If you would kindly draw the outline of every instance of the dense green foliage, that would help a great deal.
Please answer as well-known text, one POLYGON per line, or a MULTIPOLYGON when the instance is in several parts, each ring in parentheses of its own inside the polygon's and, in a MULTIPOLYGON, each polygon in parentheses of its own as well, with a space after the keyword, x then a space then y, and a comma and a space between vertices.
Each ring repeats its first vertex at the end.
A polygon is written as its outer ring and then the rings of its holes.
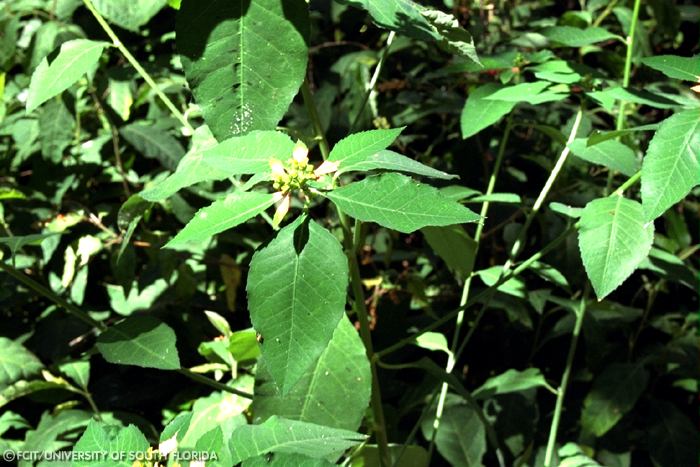
POLYGON ((700 235, 700 7, 686 0, 473 1, 463 0, 0 0, 0 447, 6 460, 33 466, 32 454, 62 452, 74 456, 66 465, 160 465, 427 466, 692 466, 697 464, 698 282, 700 235))

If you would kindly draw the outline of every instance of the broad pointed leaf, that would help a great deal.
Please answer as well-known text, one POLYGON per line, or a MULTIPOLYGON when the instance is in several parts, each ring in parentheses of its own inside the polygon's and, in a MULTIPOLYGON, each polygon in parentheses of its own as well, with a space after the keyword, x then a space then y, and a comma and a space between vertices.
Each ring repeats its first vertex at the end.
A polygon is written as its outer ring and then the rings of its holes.
POLYGON ((685 57, 670 55, 659 55, 661 56, 646 57, 642 59, 642 63, 665 74, 666 76, 677 79, 696 82, 700 81, 700 55, 689 57, 685 57))
POLYGON ((375 222, 383 226, 406 233, 412 232, 426 226, 443 226, 477 221, 481 218, 475 213, 455 201, 444 196, 434 187, 418 183, 406 176, 395 173, 388 173, 377 176, 373 176, 331 191, 326 196, 348 214, 358 220, 375 222))
POLYGON ((234 465, 249 458, 272 452, 279 453, 298 454, 314 458, 335 458, 347 449, 360 443, 365 439, 364 435, 347 430, 340 429, 304 422, 290 420, 273 416, 261 425, 248 425, 237 428, 232 435, 230 442, 234 465))
POLYGON ((177 44, 187 79, 204 116, 214 135, 220 140, 254 130, 273 130, 283 116, 303 81, 307 66, 308 6, 304 0, 209 0, 204 8, 200 0, 183 0, 177 20, 177 44))
POLYGON ((274 198, 272 194, 257 192, 234 192, 204 208, 200 209, 183 229, 164 246, 170 248, 193 242, 200 242, 215 235, 238 225, 259 214, 274 203, 274 198))
POLYGON ((539 387, 548 386, 547 382, 538 368, 529 368, 523 371, 511 369, 499 375, 490 378, 471 394, 476 398, 487 398, 494 395, 522 391, 528 389, 539 387))
POLYGON ((156 159, 166 168, 174 170, 185 154, 185 152, 178 140, 163 130, 151 124, 143 122, 138 122, 126 126, 120 129, 120 134, 145 157, 156 159))
POLYGON ((145 455, 150 446, 148 441, 136 426, 132 425, 124 427, 91 420, 84 432, 73 448, 74 460, 71 464, 77 467, 100 465, 107 465, 117 467, 131 467, 135 461, 129 456, 145 455), (104 453, 107 459, 113 459, 106 463, 95 462, 97 458, 87 457, 98 453, 104 453))
POLYGON ((517 102, 510 101, 488 100, 486 98, 503 87, 493 83, 489 83, 478 87, 471 92, 462 111, 460 120, 461 124, 462 137, 465 139, 474 135, 497 122, 504 116, 511 112, 517 102))
POLYGON ((579 246, 584 266, 598 298, 600 300, 613 291, 633 273, 641 262, 647 257, 653 242, 654 230, 653 223, 645 223, 642 207, 639 203, 619 196, 612 196, 591 201, 587 204, 582 213, 580 221, 579 246))
POLYGON ((263 337, 262 352, 265 366, 283 395, 287 394, 316 361, 327 346, 345 310, 348 271, 347 260, 337 239, 329 232, 314 222, 302 218, 282 229, 268 246, 256 252, 251 261, 247 287, 252 325, 263 337))
POLYGON ((441 179, 451 179, 459 177, 433 168, 390 150, 382 150, 355 162, 345 161, 338 169, 338 173, 343 173, 357 171, 384 170, 401 172, 441 179))
POLYGON ((218 144, 213 138, 207 139, 205 134, 201 136, 201 141, 189 151, 181 161, 174 173, 154 186, 147 189, 139 194, 148 201, 157 201, 167 198, 182 188, 201 182, 211 180, 222 180, 234 175, 243 174, 253 174, 269 172, 269 161, 272 157, 282 160, 287 160, 291 156, 294 146, 292 140, 285 134, 274 131, 255 131, 243 136, 230 138, 218 144))
POLYGON ((111 363, 169 370, 180 369, 180 363, 176 343, 175 333, 169 326, 150 316, 141 315, 131 317, 111 327, 97 338, 97 348, 104 358, 111 363))
POLYGON ((5 387, 21 379, 25 379, 35 374, 44 367, 43 365, 35 355, 19 343, 10 339, 4 337, 0 337, 0 387, 5 387))
MULTIPOLYGON (((481 460, 486 452, 486 439, 484 425, 474 410, 465 404, 454 401, 448 399, 438 431, 435 435, 435 443, 438 450, 443 457, 449 461, 450 465, 467 467, 483 465, 481 460)), ((422 423, 422 430, 425 437, 431 440, 433 431, 434 413, 432 417, 426 418, 422 423)))
POLYGON ((617 171, 625 175, 630 176, 634 175, 639 169, 640 164, 635 155, 633 150, 619 141, 613 140, 608 140, 592 146, 587 146, 587 140, 584 138, 576 138, 569 146, 573 154, 579 158, 592 163, 602 165, 612 170, 617 171))
POLYGON ((476 242, 470 237, 462 226, 456 225, 451 226, 433 227, 424 227, 421 230, 431 248, 447 265, 450 270, 461 280, 465 280, 472 272, 475 260, 476 248, 476 242))
POLYGON ((138 32, 139 28, 147 23, 167 4, 167 0, 92 0, 97 10, 109 21, 123 28, 136 32, 138 32))
POLYGON ((399 128, 383 130, 371 130, 352 134, 339 141, 333 148, 328 158, 329 161, 337 163, 340 171, 348 171, 345 167, 361 164, 380 151, 385 149, 390 146, 399 135, 404 127, 399 128))
POLYGON ((642 165, 642 184, 641 191, 645 217, 648 220, 656 219, 674 204, 684 198, 694 186, 700 183, 700 108, 677 113, 663 121, 651 141, 642 165))
POLYGON ((342 317, 330 342, 317 361, 305 373, 298 384, 285 396, 280 394, 263 365, 258 368, 253 411, 257 417, 263 419, 276 415, 291 419, 319 424, 332 427, 353 430, 358 428, 368 406, 371 388, 371 373, 364 346, 355 329, 347 317, 342 317))
POLYGON ((30 112, 46 101, 62 92, 76 82, 84 75, 92 70, 101 56, 103 50, 108 44, 104 42, 100 42, 83 39, 75 39, 62 44, 59 53, 50 65, 45 57, 32 74, 27 101, 27 111, 30 112))
POLYGON ((611 33, 605 29, 600 27, 590 27, 583 29, 570 26, 555 26, 543 29, 542 34, 550 40, 550 41, 571 47, 581 47, 613 39, 621 39, 620 36, 611 33))

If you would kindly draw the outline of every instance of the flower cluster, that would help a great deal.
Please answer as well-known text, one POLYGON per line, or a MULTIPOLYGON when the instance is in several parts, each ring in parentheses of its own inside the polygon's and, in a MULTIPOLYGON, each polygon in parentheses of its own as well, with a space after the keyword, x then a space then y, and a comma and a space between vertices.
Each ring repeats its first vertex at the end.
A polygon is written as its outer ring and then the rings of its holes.
POLYGON ((292 157, 285 162, 272 158, 270 164, 273 186, 276 191, 275 195, 277 207, 273 220, 273 226, 278 226, 289 210, 291 202, 291 195, 295 190, 300 194, 307 206, 310 201, 310 197, 315 191, 308 183, 316 181, 321 177, 335 172, 338 167, 337 163, 326 161, 316 168, 309 163, 307 146, 302 141, 298 141, 293 150, 292 157))

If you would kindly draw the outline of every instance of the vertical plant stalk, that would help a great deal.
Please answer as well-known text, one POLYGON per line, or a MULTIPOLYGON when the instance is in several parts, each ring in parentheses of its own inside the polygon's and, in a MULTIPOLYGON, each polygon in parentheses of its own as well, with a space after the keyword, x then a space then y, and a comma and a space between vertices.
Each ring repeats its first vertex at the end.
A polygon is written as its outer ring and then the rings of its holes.
POLYGON ((175 118, 179 120, 183 127, 187 129, 190 133, 194 133, 194 129, 183 114, 177 108, 173 103, 160 89, 157 84, 153 79, 124 45, 105 19, 97 10, 91 0, 83 0, 83 3, 92 14, 105 32, 112 41, 113 46, 117 48, 143 79, 149 85, 175 118))
POLYGON ((588 284, 580 301, 579 307, 576 313, 576 319, 574 328, 566 361, 566 364, 559 387, 557 390, 557 397, 547 445, 544 463, 544 467, 552 467, 553 459, 557 436, 558 429, 561 417, 566 390, 568 386, 579 338, 586 310, 586 305, 588 294, 588 284))
MULTIPOLYGON (((375 353, 373 349, 368 313, 365 304, 361 278, 356 252, 357 248, 355 241, 359 240, 361 223, 355 222, 355 228, 356 238, 349 226, 347 216, 336 206, 340 222, 343 229, 343 243, 348 260, 351 284, 354 299, 353 308, 357 315, 360 325, 360 335, 365 347, 366 354, 370 364, 372 376, 371 389, 371 404, 374 420, 374 432, 379 450, 380 466, 389 467, 391 462, 385 421, 382 404, 381 391, 379 384, 375 353)), ((317 109, 309 85, 307 78, 301 86, 303 99, 316 133, 323 158, 327 159, 330 153, 329 146, 322 128, 317 109)))
MULTIPOLYGON (((629 34, 625 39, 626 49, 626 54, 625 63, 623 71, 623 80, 622 84, 623 88, 627 88, 630 83, 630 79, 636 32, 641 0, 635 0, 632 13, 629 34)), ((619 106, 616 122, 616 130, 623 130, 626 124, 626 106, 627 102, 621 99, 619 106)), ((608 194, 616 172, 610 169, 608 176, 604 194, 608 194)))
POLYGON ((512 266, 523 245, 527 235, 528 230, 543 204, 566 161, 570 152, 570 144, 574 141, 582 120, 583 113, 583 109, 579 108, 566 143, 550 174, 525 220, 524 224, 520 230, 517 238, 510 251, 509 257, 503 267, 504 271, 509 270, 512 266))
MULTIPOLYGON (((485 196, 489 196, 493 193, 505 151, 512 129, 512 114, 509 114, 504 132, 487 186, 485 196)), ((428 458, 431 459, 434 448, 435 437, 440 425, 444 409, 445 402, 449 385, 445 382, 442 383, 438 400, 428 454, 428 458)), ((452 342, 445 370, 448 374, 452 372, 456 363, 455 355, 454 353, 458 344, 458 340, 464 320, 465 310, 461 310, 457 316, 455 329, 453 335, 452 342)), ((474 258, 478 255, 481 237, 483 232, 484 224, 484 220, 489 212, 490 202, 487 200, 482 203, 479 215, 483 219, 477 225, 474 237, 475 245, 474 258)), ((469 274, 465 279, 459 304, 459 307, 464 307, 468 302, 471 284, 473 276, 471 270, 469 274)), ((503 462, 502 455, 496 446, 500 466, 504 466, 503 462)))

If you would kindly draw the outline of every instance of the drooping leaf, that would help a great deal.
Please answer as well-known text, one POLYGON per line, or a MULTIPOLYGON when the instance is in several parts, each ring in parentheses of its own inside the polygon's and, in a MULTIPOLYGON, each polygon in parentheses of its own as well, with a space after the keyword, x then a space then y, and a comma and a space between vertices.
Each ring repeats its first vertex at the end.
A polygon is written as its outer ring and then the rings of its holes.
POLYGON ((251 320, 255 329, 263 336, 262 356, 266 368, 283 395, 288 394, 326 348, 345 310, 346 292, 348 276, 347 260, 337 239, 329 232, 314 222, 301 218, 294 223, 282 229, 269 245, 256 253, 251 261, 247 287, 251 320))
POLYGON ((149 442, 137 427, 133 425, 123 427, 102 422, 91 420, 87 428, 73 448, 74 458, 72 465, 77 467, 101 465, 131 467, 135 461, 129 457, 139 454, 145 455, 149 447, 149 442), (90 454, 100 456, 96 453, 104 453, 108 463, 99 463, 97 459, 89 458, 90 454))
POLYGON ((618 36, 609 32, 605 29, 600 27, 590 27, 583 29, 570 26, 556 26, 545 28, 541 33, 551 41, 557 43, 570 47, 581 47, 613 39, 623 39, 618 36))
POLYGON ((169 370, 180 369, 180 363, 176 343, 175 333, 169 326, 155 318, 144 315, 136 315, 112 326, 98 337, 96 347, 106 360, 111 363, 169 370))
POLYGON ((689 57, 684 57, 672 55, 662 55, 642 58, 642 63, 665 74, 668 77, 687 81, 700 82, 700 55, 689 57))
POLYGON ((92 70, 101 56, 103 50, 108 44, 104 42, 92 41, 84 39, 75 39, 62 44, 59 52, 55 59, 49 64, 47 58, 43 59, 32 75, 26 107, 29 113, 51 98, 59 94, 76 82, 84 75, 92 70))
POLYGON ((123 28, 134 32, 138 32, 139 28, 147 23, 167 4, 167 0, 92 0, 95 7, 107 20, 123 28))
POLYGON ((128 125, 120 129, 120 134, 145 157, 158 160, 166 169, 174 170, 185 154, 185 152, 180 143, 172 136, 163 130, 152 124, 144 122, 137 122, 128 125))
POLYGON ((52 162, 57 163, 61 161, 64 151, 70 144, 74 135, 73 130, 74 124, 74 120, 71 114, 61 99, 51 99, 41 110, 39 114, 39 123, 41 148, 43 157, 52 162))
POLYGON ((583 410, 581 416, 581 423, 584 430, 599 437, 609 431, 625 414, 631 410, 639 397, 645 390, 649 377, 648 373, 641 364, 614 363, 608 366, 596 379, 591 390, 584 401, 583 410))
MULTIPOLYGON (((435 436, 435 444, 439 453, 454 466, 471 467, 481 466, 483 457, 486 452, 486 439, 484 425, 471 407, 458 401, 448 399, 438 430, 435 436)), ((424 436, 428 439, 432 438, 434 410, 433 417, 426 417, 421 426, 424 436)))
POLYGON ((355 182, 327 193, 326 196, 350 216, 363 221, 370 221, 408 234, 425 226, 440 226, 474 222, 480 219, 478 215, 457 202, 445 197, 436 189, 428 185, 418 183, 406 176, 396 173, 388 173, 381 175, 369 177, 359 182, 355 182))
POLYGON ((451 226, 433 227, 425 227, 420 229, 430 246, 435 252, 447 265, 450 270, 461 280, 465 280, 472 272, 475 260, 476 247, 476 243, 466 232, 462 226, 456 225, 451 226))
POLYGON ((633 150, 619 141, 613 140, 608 140, 592 146, 587 146, 587 142, 585 138, 576 138, 569 146, 573 154, 577 157, 592 163, 602 165, 612 170, 617 171, 625 175, 630 176, 634 175, 640 168, 640 164, 635 155, 633 150))
POLYGON ((375 153, 355 162, 351 162, 345 161, 338 169, 338 173, 343 173, 357 171, 384 170, 401 172, 441 179, 453 179, 459 177, 433 168, 390 150, 381 150, 375 153))
POLYGON ((601 300, 614 290, 635 271, 638 266, 647 256, 652 245, 654 233, 654 224, 645 222, 641 205, 635 201, 618 196, 613 196, 590 201, 581 214, 579 236, 579 247, 585 269, 599 300, 601 300))
POLYGON ((384 28, 396 31, 421 40, 440 40, 441 38, 427 19, 422 15, 423 7, 411 0, 386 0, 381 2, 370 0, 338 0, 339 3, 346 4, 367 11, 373 22, 384 28))
POLYGON ((474 135, 493 124, 497 122, 504 116, 511 112, 517 103, 512 101, 487 100, 486 98, 502 88, 503 87, 493 83, 489 83, 478 87, 470 93, 462 112, 460 120, 462 135, 465 139, 474 135))
POLYGON ((472 393, 473 397, 478 398, 487 398, 494 395, 521 391, 532 388, 541 387, 547 387, 548 385, 540 370, 536 368, 529 368, 523 371, 511 369, 499 375, 490 378, 472 393))
POLYGON ((465 29, 460 26, 459 22, 452 14, 448 14, 438 10, 426 8, 421 13, 428 21, 441 38, 439 42, 446 50, 456 55, 460 55, 468 58, 477 64, 480 64, 473 38, 465 29))
POLYGON ((199 0, 183 0, 177 19, 177 47, 181 56, 186 77, 208 125, 219 140, 257 130, 273 130, 286 111, 304 79, 307 64, 308 6, 304 0, 250 0, 246 1, 210 0, 204 12, 199 0))
POLYGON ((649 124, 631 128, 627 128, 620 130, 616 130, 605 132, 594 130, 588 138, 587 145, 590 146, 596 145, 608 140, 618 138, 625 135, 642 131, 652 131, 658 129, 659 124, 649 124))
POLYGON ((257 192, 234 192, 204 208, 200 209, 183 229, 163 247, 170 248, 193 242, 201 242, 219 233, 234 227, 259 214, 274 203, 274 198, 272 194, 257 192))
POLYGON ((247 425, 237 428, 231 437, 230 448, 233 455, 233 465, 250 458, 272 452, 279 453, 298 454, 314 458, 329 459, 337 457, 344 451, 362 442, 366 436, 352 431, 328 427, 310 423, 290 420, 274 416, 259 425, 247 425))
POLYGON ((202 135, 200 144, 192 148, 180 162, 175 172, 164 180, 140 193, 141 197, 149 201, 157 201, 167 198, 182 188, 201 182, 211 180, 222 180, 237 174, 253 174, 269 172, 269 164, 270 158, 276 158, 280 160, 286 160, 291 156, 294 146, 292 140, 285 134, 274 131, 254 131, 246 135, 230 138, 218 144, 213 138, 209 139, 202 135))
POLYGON ((35 374, 44 367, 38 358, 21 344, 5 337, 0 337, 0 387, 3 388, 19 380, 27 378, 35 374))
POLYGON ((294 420, 309 422, 336 428, 354 430, 358 428, 368 406, 371 388, 371 374, 364 346, 355 329, 347 317, 342 317, 327 347, 316 362, 305 373, 297 385, 285 396, 281 395, 262 364, 258 369, 253 411, 257 417, 263 420, 275 415, 294 420))
POLYGON ((677 113, 663 121, 649 144, 642 166, 641 192, 645 218, 649 221, 654 220, 674 204, 684 198, 694 186, 700 183, 700 108, 677 113))
POLYGON ((334 145, 328 158, 329 161, 337 163, 340 171, 347 166, 351 166, 355 164, 364 162, 369 157, 390 146, 402 131, 404 127, 390 129, 381 129, 365 131, 351 134, 344 138, 334 145))

